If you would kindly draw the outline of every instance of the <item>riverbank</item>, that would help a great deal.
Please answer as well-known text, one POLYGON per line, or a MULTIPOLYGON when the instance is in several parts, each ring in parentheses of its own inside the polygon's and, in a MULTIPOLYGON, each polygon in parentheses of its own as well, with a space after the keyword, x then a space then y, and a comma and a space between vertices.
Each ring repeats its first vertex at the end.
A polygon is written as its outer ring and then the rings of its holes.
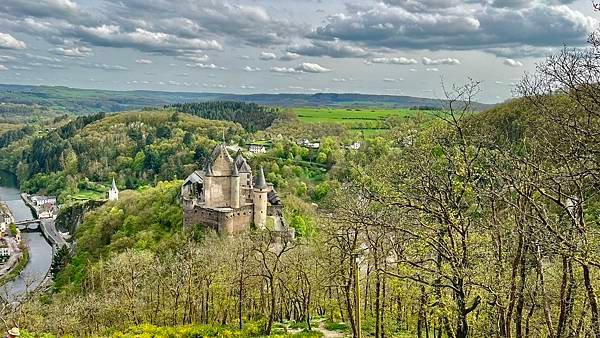
MULTIPOLYGON (((11 302, 18 302, 33 290, 38 289, 45 281, 50 269, 53 254, 52 247, 40 232, 22 232, 22 243, 27 246, 27 260, 23 259, 20 262, 18 272, 14 270, 15 271, 4 285, 0 289, 0 293, 5 300, 11 302)), ((0 171, 1 182, 0 185, 0 201, 4 202, 10 210, 16 222, 21 222, 33 219, 32 211, 21 198, 16 177, 7 172, 0 171)))
POLYGON ((23 241, 19 246, 21 252, 17 255, 20 255, 16 264, 5 274, 0 277, 0 287, 1 287, 19 277, 29 262, 30 257, 28 247, 23 241))

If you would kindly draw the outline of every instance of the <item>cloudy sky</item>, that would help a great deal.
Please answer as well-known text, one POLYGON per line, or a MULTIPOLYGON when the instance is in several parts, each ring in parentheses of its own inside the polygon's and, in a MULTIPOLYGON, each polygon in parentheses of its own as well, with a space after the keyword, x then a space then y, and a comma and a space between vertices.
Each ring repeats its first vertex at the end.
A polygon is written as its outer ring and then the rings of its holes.
POLYGON ((511 85, 546 55, 565 45, 575 47, 584 45, 588 33, 596 28, 598 15, 588 0, 384 0, 378 1, 360 0, 79 0, 0 0, 0 83, 63 85, 74 87, 124 90, 141 89, 176 91, 249 93, 285 93, 346 92, 441 97, 440 83, 462 83, 469 77, 484 81, 480 100, 493 103, 511 97, 511 85))

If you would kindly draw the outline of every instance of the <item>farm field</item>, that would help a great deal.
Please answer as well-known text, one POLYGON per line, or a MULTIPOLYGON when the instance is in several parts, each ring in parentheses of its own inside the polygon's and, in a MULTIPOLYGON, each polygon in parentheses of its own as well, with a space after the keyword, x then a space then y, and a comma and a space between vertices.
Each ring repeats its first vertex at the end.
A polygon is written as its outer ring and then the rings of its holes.
POLYGON ((301 122, 314 123, 338 123, 343 124, 350 129, 362 131, 365 136, 371 136, 380 134, 386 131, 388 127, 385 123, 388 118, 394 116, 405 118, 413 116, 422 113, 428 114, 431 111, 402 108, 349 108, 327 107, 303 107, 301 108, 295 108, 294 110, 301 122))
POLYGON ((386 108, 344 108, 322 107, 303 107, 294 109, 300 120, 304 122, 328 122, 353 124, 357 122, 384 121, 391 116, 407 117, 418 113, 422 111, 403 108, 390 109, 386 108))

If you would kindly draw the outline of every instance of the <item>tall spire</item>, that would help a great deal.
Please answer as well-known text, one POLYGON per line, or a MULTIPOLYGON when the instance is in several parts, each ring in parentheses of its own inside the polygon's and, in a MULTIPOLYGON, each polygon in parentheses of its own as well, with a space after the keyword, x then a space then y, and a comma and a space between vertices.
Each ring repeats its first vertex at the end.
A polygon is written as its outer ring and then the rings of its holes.
POLYGON ((113 176, 111 188, 113 191, 116 191, 117 189, 116 183, 114 178, 113 176))
POLYGON ((254 187, 258 189, 267 189, 268 186, 267 185, 264 174, 263 168, 261 165, 254 187))

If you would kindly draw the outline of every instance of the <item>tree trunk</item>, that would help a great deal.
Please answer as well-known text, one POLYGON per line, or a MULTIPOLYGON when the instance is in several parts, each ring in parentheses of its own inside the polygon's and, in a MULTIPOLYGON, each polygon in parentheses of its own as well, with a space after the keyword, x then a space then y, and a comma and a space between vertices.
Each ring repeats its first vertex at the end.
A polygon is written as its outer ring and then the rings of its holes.
POLYGON ((587 293, 590 306, 591 316, 591 327, 593 331, 596 338, 600 338, 600 320, 598 312, 598 305, 596 296, 595 291, 592 284, 589 267, 587 264, 581 263, 583 271, 584 283, 587 293))

